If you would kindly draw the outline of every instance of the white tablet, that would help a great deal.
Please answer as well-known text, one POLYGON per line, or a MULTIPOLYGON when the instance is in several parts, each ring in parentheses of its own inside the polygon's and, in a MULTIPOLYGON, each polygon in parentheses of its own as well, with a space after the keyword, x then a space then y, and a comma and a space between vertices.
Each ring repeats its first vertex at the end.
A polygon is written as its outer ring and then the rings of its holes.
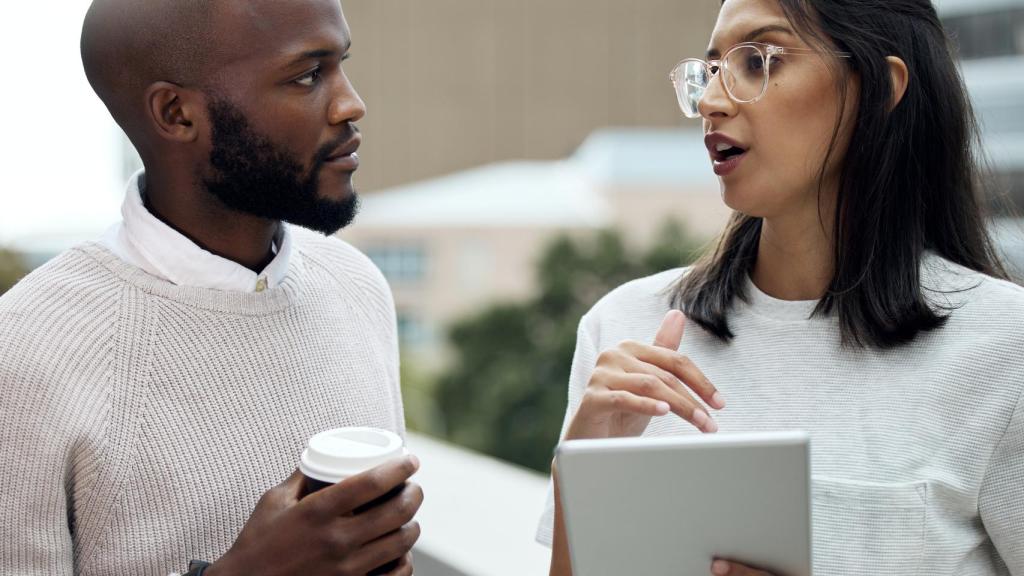
POLYGON ((582 576, 707 576, 714 557, 732 559, 785 576, 811 576, 811 529, 809 439, 805 432, 696 435, 666 438, 637 438, 563 441, 556 451, 559 486, 574 574, 582 576))

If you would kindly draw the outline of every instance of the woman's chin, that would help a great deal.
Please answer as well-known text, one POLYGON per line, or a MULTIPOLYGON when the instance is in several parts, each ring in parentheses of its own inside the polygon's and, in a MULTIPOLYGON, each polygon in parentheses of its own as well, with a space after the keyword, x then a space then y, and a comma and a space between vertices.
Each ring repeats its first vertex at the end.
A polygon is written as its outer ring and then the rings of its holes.
POLYGON ((722 186, 722 197, 726 206, 735 211, 748 215, 754 216, 757 210, 759 204, 756 199, 751 197, 752 195, 734 187, 722 186))

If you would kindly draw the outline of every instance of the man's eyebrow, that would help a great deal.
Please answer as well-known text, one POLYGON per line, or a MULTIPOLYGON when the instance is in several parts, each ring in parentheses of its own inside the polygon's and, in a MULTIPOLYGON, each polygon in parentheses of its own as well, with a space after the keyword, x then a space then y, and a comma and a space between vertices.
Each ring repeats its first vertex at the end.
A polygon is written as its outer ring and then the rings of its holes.
MULTIPOLYGON (((778 24, 773 24, 760 27, 753 30, 743 36, 738 43, 750 42, 765 34, 773 32, 779 32, 795 36, 795 34, 789 27, 778 24)), ((706 55, 708 59, 718 58, 721 54, 719 50, 715 48, 710 48, 706 55)))
POLYGON ((339 56, 347 53, 351 46, 348 43, 339 50, 326 48, 315 49, 303 52, 290 61, 289 65, 294 65, 307 60, 313 60, 339 56))

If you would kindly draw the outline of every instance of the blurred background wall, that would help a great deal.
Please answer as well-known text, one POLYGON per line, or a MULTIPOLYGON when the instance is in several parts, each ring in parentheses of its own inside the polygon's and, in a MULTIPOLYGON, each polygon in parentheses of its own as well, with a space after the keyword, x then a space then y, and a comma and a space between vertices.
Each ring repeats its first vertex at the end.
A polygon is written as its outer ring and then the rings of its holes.
POLYGON ((593 130, 607 126, 678 127, 679 119, 668 77, 669 69, 683 57, 703 54, 717 12, 718 0, 346 0, 343 5, 354 38, 353 57, 345 66, 370 111, 361 125, 367 137, 361 152, 360 184, 364 190, 378 190, 506 159, 559 159, 570 155, 593 130))

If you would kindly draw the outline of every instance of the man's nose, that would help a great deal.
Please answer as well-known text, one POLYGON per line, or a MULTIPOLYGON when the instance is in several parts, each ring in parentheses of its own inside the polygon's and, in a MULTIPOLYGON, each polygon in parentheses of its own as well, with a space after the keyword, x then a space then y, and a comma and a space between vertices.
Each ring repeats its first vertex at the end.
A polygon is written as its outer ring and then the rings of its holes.
POLYGON ((366 106, 346 76, 342 72, 339 84, 331 101, 328 112, 328 120, 331 125, 347 122, 357 122, 366 115, 366 106))

